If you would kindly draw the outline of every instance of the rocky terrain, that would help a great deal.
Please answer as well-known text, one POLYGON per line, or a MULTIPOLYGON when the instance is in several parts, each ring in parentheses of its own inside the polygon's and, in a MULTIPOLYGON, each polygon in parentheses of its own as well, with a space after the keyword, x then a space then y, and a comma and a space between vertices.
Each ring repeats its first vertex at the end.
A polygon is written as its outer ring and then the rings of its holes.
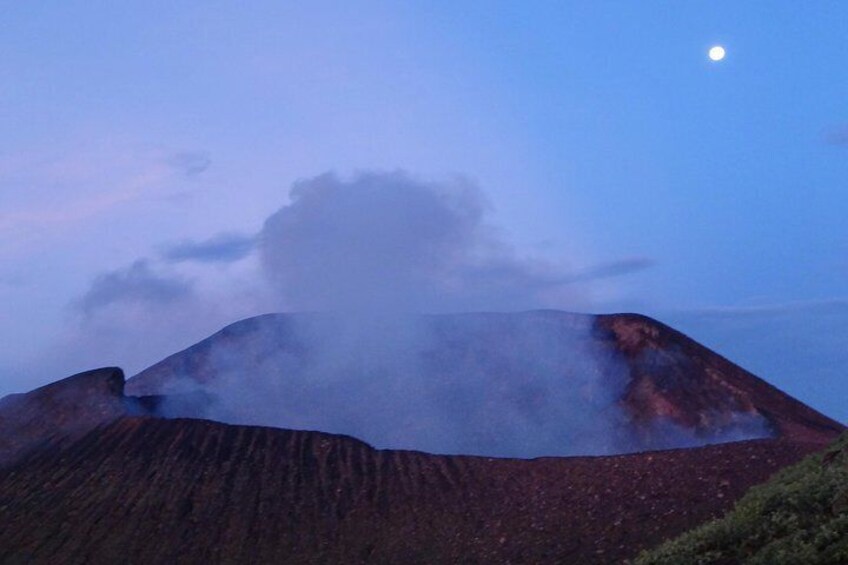
POLYGON ((11 464, 39 447, 67 444, 83 436, 92 429, 121 417, 138 413, 141 404, 135 399, 123 396, 124 377, 120 369, 113 368, 82 373, 37 389, 25 394, 13 394, 0 399, 0 468, 11 464))
POLYGON ((334 563, 538 562, 615 563, 725 512, 750 487, 820 446, 772 439, 633 455, 519 460, 433 455, 417 452, 375 450, 352 437, 232 425, 199 420, 170 420, 130 417, 97 429, 66 449, 46 449, 0 475, 0 562, 159 563, 261 562, 334 563))
MULTIPOLYGON (((377 449, 355 437, 320 432, 240 425, 177 416, 199 416, 214 399, 201 389, 170 396, 150 395, 169 381, 161 366, 126 385, 121 370, 110 368, 82 373, 28 393, 0 399, 0 524, 0 563, 22 563, 397 562, 614 563, 634 558, 640 552, 725 513, 752 486, 823 447, 844 428, 667 327, 642 316, 604 316, 592 321, 591 347, 607 348, 627 364, 626 379, 619 405, 639 434, 651 432, 651 422, 671 421, 702 434, 722 426, 722 414, 750 413, 767 420, 771 437, 689 448, 597 457, 500 458, 377 449)), ((223 338, 234 344, 250 335, 255 321, 244 322, 163 363, 194 370, 198 380, 216 378, 202 371, 210 343, 223 338)), ((496 326, 491 337, 503 337, 504 326, 496 326)))
POLYGON ((831 440, 844 426, 809 407, 674 329, 645 316, 635 315, 598 316, 596 324, 607 343, 625 356, 630 372, 630 381, 622 401, 637 422, 665 417, 685 427, 701 429, 719 426, 739 413, 763 416, 776 435, 797 440, 818 442, 831 440))
POLYGON ((91 431, 124 417, 162 415, 164 406, 172 407, 185 415, 191 415, 192 406, 200 405, 207 400, 198 394, 173 395, 168 398, 154 395, 142 396, 128 396, 124 395, 125 377, 121 368, 112 367, 83 372, 36 389, 28 393, 9 395, 0 399, 0 469, 10 466, 30 453, 42 450, 53 450, 68 446, 91 431))
POLYGON ((638 565, 675 565, 681 563, 719 564, 732 563, 760 564, 785 563, 802 563, 806 565, 840 565, 848 562, 848 434, 844 434, 827 448, 780 472, 766 483, 752 488, 726 516, 703 525, 650 551, 642 552, 637 561, 638 565))

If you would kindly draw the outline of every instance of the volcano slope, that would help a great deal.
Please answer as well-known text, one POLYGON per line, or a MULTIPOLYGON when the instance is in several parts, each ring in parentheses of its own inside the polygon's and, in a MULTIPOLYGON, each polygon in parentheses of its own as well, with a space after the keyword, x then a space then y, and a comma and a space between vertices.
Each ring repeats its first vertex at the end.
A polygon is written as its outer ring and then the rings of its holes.
POLYGON ((707 402, 687 397, 695 391, 725 390, 728 385, 697 383, 715 370, 731 382, 735 410, 747 400, 769 423, 773 437, 692 448, 599 457, 551 457, 530 460, 429 454, 415 451, 379 450, 348 436, 160 416, 168 411, 186 414, 209 402, 207 397, 132 397, 124 395, 122 374, 117 369, 94 370, 0 402, 0 437, 20 433, 0 475, 0 562, 70 563, 347 562, 619 562, 727 511, 748 488, 819 448, 843 427, 729 364, 671 330, 642 317, 599 317, 595 338, 616 348, 632 368, 622 405, 632 407, 634 426, 656 414, 698 423, 704 420, 683 410, 709 410, 707 402), (677 360, 691 349, 704 358, 664 380, 646 370, 657 355, 643 356, 642 350, 666 348, 675 345, 677 360), (37 413, 64 422, 84 422, 83 426, 38 425, 37 413))
MULTIPOLYGON (((147 395, 200 390, 211 399, 204 413, 208 418, 231 423, 318 430, 355 436, 377 447, 505 457, 603 455, 768 437, 784 437, 813 442, 829 441, 841 426, 680 333, 652 319, 637 315, 588 316, 556 311, 535 311, 510 314, 473 314, 430 316, 379 324, 306 315, 266 315, 237 322, 205 340, 158 363, 128 381, 127 394, 147 395)), ((182 415, 177 409, 167 415, 182 415)))
POLYGON ((548 458, 529 460, 433 455, 409 451, 380 451, 347 436, 249 426, 236 426, 201 420, 124 416, 93 430, 74 443, 41 447, 0 474, 0 563, 357 563, 522 562, 617 563, 724 512, 748 488, 820 446, 781 439, 754 440, 695 448, 605 457, 548 458))

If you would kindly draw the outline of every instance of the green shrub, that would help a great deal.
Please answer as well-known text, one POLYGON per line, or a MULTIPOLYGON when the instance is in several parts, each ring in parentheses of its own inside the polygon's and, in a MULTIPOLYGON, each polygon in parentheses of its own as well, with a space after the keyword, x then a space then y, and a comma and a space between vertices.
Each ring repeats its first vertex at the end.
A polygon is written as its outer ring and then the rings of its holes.
POLYGON ((848 432, 827 449, 781 471, 765 484, 750 489, 726 516, 703 525, 638 556, 636 565, 670 564, 674 565, 736 563, 763 564, 848 564, 848 432))

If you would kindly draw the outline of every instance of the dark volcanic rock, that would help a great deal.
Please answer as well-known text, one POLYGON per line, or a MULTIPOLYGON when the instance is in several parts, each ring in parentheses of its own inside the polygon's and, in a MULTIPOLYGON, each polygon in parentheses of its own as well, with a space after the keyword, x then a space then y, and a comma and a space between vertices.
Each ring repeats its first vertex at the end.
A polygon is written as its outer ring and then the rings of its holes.
POLYGON ((36 389, 28 393, 8 395, 0 400, 0 468, 12 465, 32 452, 44 448, 56 449, 77 440, 92 430, 126 416, 144 417, 155 414, 167 417, 178 411, 182 416, 200 417, 211 400, 201 392, 161 396, 128 397, 124 395, 125 379, 122 369, 110 367, 83 372, 36 389))
POLYGON ((434 455, 404 451, 378 451, 353 438, 324 434, 222 424, 208 421, 123 418, 90 433, 66 449, 41 451, 0 476, 0 563, 359 563, 615 563, 726 511, 746 489, 819 446, 775 439, 749 441, 697 448, 608 457, 555 458, 519 460, 434 455))
POLYGON ((83 372, 23 394, 13 394, 0 399, 0 467, 10 464, 34 449, 46 444, 65 443, 81 437, 95 427, 109 423, 122 416, 138 414, 140 410, 136 400, 124 397, 124 375, 120 368, 105 368, 83 372))

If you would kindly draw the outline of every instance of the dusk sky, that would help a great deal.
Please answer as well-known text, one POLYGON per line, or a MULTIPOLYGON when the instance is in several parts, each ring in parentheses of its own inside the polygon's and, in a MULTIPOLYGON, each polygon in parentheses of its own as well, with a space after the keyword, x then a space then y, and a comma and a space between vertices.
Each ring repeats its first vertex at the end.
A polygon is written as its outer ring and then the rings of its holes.
POLYGON ((270 311, 314 307, 274 291, 274 281, 311 260, 309 252, 348 255, 324 230, 320 245, 301 247, 287 238, 287 225, 302 226, 299 237, 333 227, 334 210, 373 230, 381 244, 396 241, 416 224, 448 226, 452 235, 469 261, 437 266, 447 289, 482 281, 491 290, 448 301, 422 300, 421 309, 556 307, 591 312, 637 311, 665 320, 830 416, 848 421, 848 380, 840 372, 848 363, 848 3, 842 1, 700 2, 633 2, 252 2, 0 2, 0 395, 21 391, 93 366, 120 365, 131 374, 241 318, 270 311), (468 196, 449 205, 449 215, 426 195, 461 190, 468 196), (419 196, 398 204, 383 198, 396 184, 419 196), (393 217, 395 205, 416 211, 396 222, 370 222, 371 214, 393 217), (371 200, 332 200, 334 195, 361 189, 371 200), (714 63, 707 55, 711 46, 724 45, 727 57, 714 63), (272 242, 285 240, 294 251, 271 251, 272 242))

